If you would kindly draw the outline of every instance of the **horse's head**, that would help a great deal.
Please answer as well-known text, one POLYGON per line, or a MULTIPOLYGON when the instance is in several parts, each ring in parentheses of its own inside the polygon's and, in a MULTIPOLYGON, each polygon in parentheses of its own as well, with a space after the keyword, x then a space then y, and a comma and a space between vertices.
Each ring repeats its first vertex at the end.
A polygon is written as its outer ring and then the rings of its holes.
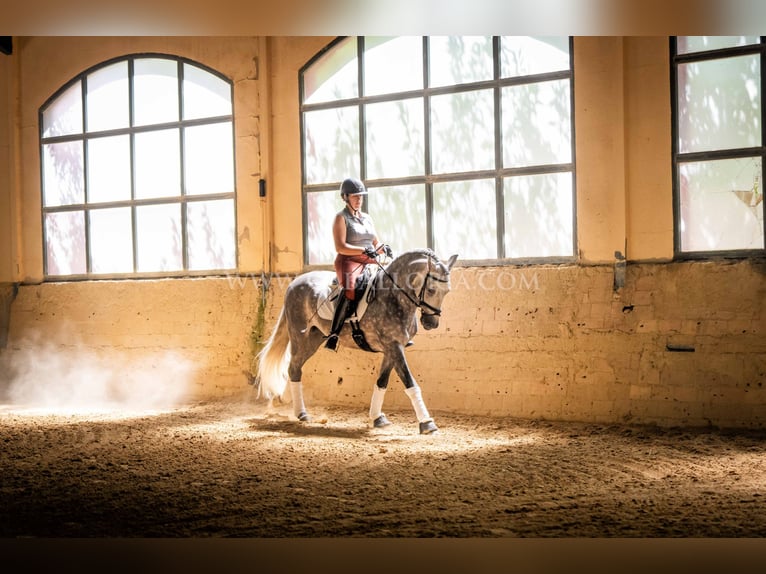
POLYGON ((421 311, 420 320, 423 327, 427 330, 438 328, 443 299, 450 290, 450 271, 458 257, 457 253, 453 255, 445 262, 440 261, 435 255, 428 253, 425 265, 425 272, 417 274, 420 285, 415 288, 417 295, 417 304, 421 311))

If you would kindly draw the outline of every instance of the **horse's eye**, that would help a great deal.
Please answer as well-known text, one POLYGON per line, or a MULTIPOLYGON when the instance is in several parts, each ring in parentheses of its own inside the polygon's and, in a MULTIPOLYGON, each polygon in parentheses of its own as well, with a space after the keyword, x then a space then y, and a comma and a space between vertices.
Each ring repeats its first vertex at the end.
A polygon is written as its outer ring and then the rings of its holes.
POLYGON ((427 290, 427 294, 430 295, 435 295, 437 291, 433 288, 428 288, 427 290))

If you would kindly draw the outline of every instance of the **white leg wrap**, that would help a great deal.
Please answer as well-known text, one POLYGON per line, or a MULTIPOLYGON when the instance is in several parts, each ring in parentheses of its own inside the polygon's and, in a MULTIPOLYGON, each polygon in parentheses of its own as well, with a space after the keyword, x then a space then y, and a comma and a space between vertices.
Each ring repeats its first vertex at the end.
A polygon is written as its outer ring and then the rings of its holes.
POLYGON ((290 381, 290 385, 292 401, 293 405, 293 410, 296 417, 300 417, 301 413, 305 413, 306 410, 303 397, 302 388, 302 381, 290 381))
POLYGON ((382 389, 375 384, 372 396, 369 414, 370 420, 373 421, 379 417, 382 413, 382 405, 385 397, 386 389, 382 389))
POLYGON ((407 394, 411 401, 417 417, 418 422, 424 422, 432 420, 432 419, 423 401, 420 387, 416 385, 416 386, 404 389, 406 394, 407 394))

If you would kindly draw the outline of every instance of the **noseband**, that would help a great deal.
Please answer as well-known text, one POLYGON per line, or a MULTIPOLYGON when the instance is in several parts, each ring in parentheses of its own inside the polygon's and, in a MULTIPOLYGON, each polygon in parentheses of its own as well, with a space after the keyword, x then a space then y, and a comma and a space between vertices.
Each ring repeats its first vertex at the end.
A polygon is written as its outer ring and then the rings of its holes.
POLYGON ((399 286, 383 266, 378 263, 380 268, 392 282, 394 286, 406 296, 416 307, 421 309, 421 316, 441 316, 441 308, 432 305, 425 301, 425 293, 429 279, 443 283, 449 282, 449 277, 443 278, 435 275, 431 273, 432 254, 428 253, 428 267, 425 279, 418 295, 417 300, 405 290, 399 286))
POLYGON ((425 301, 425 292, 429 279, 439 282, 445 283, 449 282, 449 278, 443 278, 435 276, 431 272, 431 264, 432 258, 430 254, 428 256, 428 270, 419 294, 418 301, 414 303, 421 309, 421 315, 430 316, 441 316, 441 309, 430 304, 425 301), (429 310, 431 312, 427 313, 424 308, 429 310))

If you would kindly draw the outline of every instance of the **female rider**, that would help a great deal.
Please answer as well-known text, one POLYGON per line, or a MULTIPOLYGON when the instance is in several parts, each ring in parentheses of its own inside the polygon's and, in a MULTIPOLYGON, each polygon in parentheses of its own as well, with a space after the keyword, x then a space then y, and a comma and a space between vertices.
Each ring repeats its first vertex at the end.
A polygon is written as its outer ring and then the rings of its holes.
POLYGON ((353 312, 356 282, 367 264, 374 263, 377 254, 384 251, 390 254, 390 248, 380 243, 371 216, 361 211, 363 196, 368 194, 364 184, 356 178, 346 178, 340 186, 340 195, 345 204, 345 208, 336 214, 333 225, 333 234, 335 247, 337 254, 334 264, 339 284, 344 288, 344 295, 337 303, 330 334, 325 344, 326 349, 337 350, 338 336, 347 317, 353 312))

